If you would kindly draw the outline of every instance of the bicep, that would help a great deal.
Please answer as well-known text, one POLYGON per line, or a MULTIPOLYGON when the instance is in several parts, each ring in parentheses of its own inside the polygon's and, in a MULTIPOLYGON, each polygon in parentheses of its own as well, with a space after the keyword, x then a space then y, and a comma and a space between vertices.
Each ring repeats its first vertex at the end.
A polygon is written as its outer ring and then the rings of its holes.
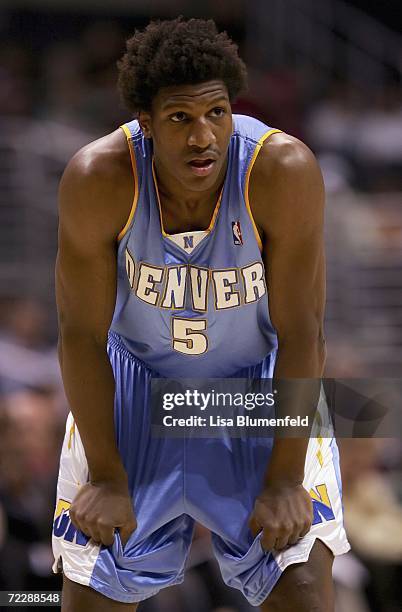
POLYGON ((112 318, 115 304, 117 267, 115 234, 108 227, 107 219, 102 219, 102 203, 94 189, 90 177, 83 177, 73 171, 67 171, 61 183, 59 195, 59 241, 56 265, 56 296, 61 334, 66 333, 87 333, 98 341, 105 342, 112 318), (97 207, 93 206, 93 201, 97 201, 97 207))
POLYGON ((282 176, 277 177, 275 188, 275 210, 270 221, 267 220, 264 250, 271 319, 280 337, 309 337, 321 332, 325 298, 325 270, 323 236, 324 190, 321 174, 315 158, 311 154, 295 162, 282 168, 282 176))
POLYGON ((83 255, 81 251, 74 248, 66 237, 61 235, 56 265, 56 295, 60 326, 61 331, 80 332, 85 331, 99 339, 105 340, 112 318, 115 304, 116 286, 116 261, 113 251, 99 251, 96 256, 83 255))
POLYGON ((325 270, 323 249, 318 239, 316 243, 312 242, 306 243, 299 241, 286 247, 280 244, 272 244, 267 258, 266 269, 270 314, 271 320, 279 336, 283 338, 296 335, 315 335, 317 330, 321 329, 324 310, 325 296, 325 270))

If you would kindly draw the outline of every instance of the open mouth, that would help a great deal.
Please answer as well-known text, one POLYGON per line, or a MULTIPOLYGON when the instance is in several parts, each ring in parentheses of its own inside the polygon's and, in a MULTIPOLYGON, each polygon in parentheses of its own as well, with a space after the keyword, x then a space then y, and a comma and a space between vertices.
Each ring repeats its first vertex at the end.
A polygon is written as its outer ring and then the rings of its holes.
POLYGON ((195 159, 188 163, 194 174, 201 176, 205 176, 211 172, 216 162, 217 161, 211 158, 209 159, 202 159, 199 160, 195 159))

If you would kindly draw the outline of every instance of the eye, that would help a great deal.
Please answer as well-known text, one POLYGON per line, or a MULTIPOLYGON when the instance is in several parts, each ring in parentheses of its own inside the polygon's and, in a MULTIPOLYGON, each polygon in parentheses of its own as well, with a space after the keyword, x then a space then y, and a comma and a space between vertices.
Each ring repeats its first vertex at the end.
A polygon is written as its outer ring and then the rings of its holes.
POLYGON ((187 116, 184 112, 180 111, 178 111, 169 117, 171 121, 172 121, 176 123, 183 122, 187 117, 187 116))
POLYGON ((224 108, 220 107, 217 107, 213 109, 212 108, 211 115, 212 113, 214 117, 222 117, 226 112, 224 108))

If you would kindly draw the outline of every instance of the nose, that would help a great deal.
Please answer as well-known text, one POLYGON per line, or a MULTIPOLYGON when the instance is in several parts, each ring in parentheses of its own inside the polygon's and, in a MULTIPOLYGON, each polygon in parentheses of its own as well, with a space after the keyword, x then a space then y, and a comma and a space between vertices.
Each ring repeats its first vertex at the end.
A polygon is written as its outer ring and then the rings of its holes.
POLYGON ((201 149, 205 149, 216 142, 216 138, 214 133, 210 124, 206 118, 198 118, 191 123, 190 130, 188 136, 188 146, 201 149))

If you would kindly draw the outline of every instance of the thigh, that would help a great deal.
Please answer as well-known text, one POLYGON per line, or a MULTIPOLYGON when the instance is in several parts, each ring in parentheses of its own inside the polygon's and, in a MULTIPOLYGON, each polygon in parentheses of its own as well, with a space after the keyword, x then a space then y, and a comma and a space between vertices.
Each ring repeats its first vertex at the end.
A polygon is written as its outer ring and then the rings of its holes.
POLYGON ((99 593, 90 587, 72 581, 63 575, 62 605, 61 612, 135 612, 139 604, 133 603, 124 603, 113 600, 99 593))
POLYGON ((316 540, 307 562, 294 564, 287 567, 269 596, 261 606, 262 612, 306 612, 334 612, 334 600, 332 574, 333 554, 320 540, 316 540))

